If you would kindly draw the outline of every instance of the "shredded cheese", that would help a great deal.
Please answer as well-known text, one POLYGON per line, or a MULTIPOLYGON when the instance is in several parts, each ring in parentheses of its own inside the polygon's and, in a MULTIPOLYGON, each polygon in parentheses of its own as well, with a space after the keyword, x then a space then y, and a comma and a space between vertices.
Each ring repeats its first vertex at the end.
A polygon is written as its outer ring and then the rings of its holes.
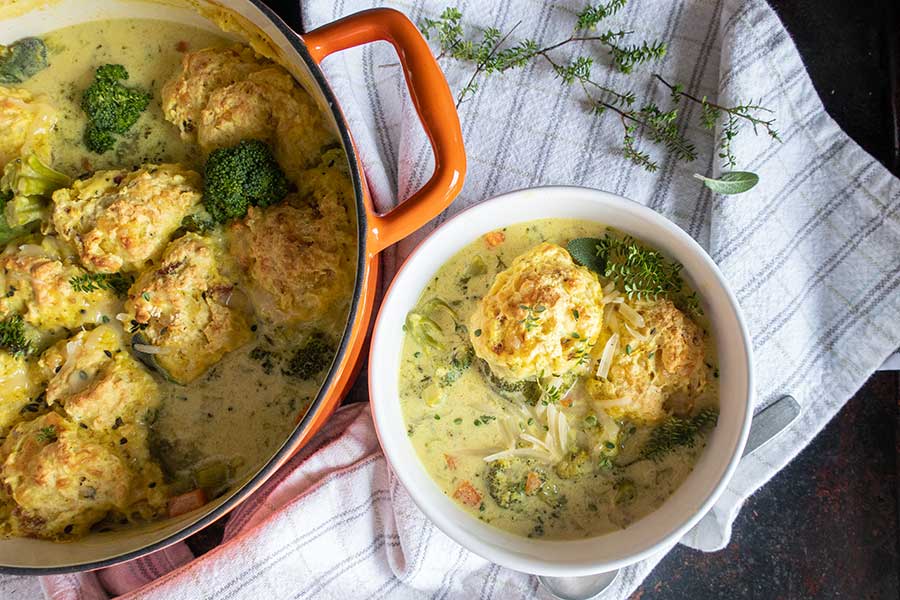
POLYGON ((596 375, 599 378, 607 379, 611 364, 616 351, 619 340, 619 333, 614 333, 607 341, 602 352, 596 375))

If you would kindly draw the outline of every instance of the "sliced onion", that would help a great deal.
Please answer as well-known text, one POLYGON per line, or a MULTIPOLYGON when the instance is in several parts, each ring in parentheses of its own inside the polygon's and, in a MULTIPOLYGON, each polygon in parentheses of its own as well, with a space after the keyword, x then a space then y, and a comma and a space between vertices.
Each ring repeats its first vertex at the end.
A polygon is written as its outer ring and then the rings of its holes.
POLYGON ((640 342, 644 342, 648 337, 640 333, 634 329, 626 323, 622 323, 626 331, 631 337, 640 342))
POLYGON ((618 299, 622 297, 620 293, 616 290, 613 291, 605 295, 602 299, 603 304, 613 303, 618 299))
POLYGON ((624 398, 609 399, 607 400, 596 400, 595 405, 603 409, 621 407, 627 406, 631 403, 631 399, 622 397, 624 398))
POLYGON ((630 306, 624 302, 619 305, 619 311, 625 320, 633 324, 636 328, 641 328, 645 327, 645 322, 642 316, 630 306))
POLYGON ((596 374, 598 378, 606 379, 608 375, 611 364, 616 351, 619 340, 619 333, 614 333, 608 340, 604 347, 596 374))
POLYGON ((610 329, 614 333, 619 333, 619 324, 618 319, 616 316, 616 311, 611 307, 607 307, 606 312, 604 319, 604 325, 610 329))
POLYGON ((150 355, 154 355, 164 353, 165 349, 158 346, 148 345, 146 344, 134 343, 133 348, 135 351, 150 355))
POLYGON ((557 421, 558 437, 557 441, 561 454, 565 454, 568 449, 568 437, 569 427, 565 415, 562 411, 558 411, 557 416, 557 421))

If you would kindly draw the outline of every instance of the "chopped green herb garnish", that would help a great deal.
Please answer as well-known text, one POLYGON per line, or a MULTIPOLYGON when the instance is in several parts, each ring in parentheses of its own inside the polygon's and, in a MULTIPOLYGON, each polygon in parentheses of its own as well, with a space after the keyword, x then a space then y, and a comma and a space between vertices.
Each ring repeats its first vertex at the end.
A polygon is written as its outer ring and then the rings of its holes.
POLYGON ((40 442, 49 443, 55 442, 58 438, 55 428, 55 426, 51 426, 43 427, 38 431, 37 436, 40 442))

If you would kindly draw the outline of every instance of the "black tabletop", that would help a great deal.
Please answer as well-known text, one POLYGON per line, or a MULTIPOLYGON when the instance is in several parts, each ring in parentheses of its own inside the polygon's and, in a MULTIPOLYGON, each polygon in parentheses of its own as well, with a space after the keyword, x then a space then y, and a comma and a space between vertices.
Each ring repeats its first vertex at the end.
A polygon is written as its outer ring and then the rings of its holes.
MULTIPOLYGON (((679 547, 670 553, 637 591, 633 598, 767 598, 900 598, 898 459, 900 451, 900 389, 896 372, 877 373, 802 454, 747 502, 735 523, 731 544, 722 552, 706 554, 679 547)), ((827 110, 855 141, 894 172, 899 174, 897 109, 900 105, 898 53, 900 49, 900 17, 895 0, 771 0, 797 45, 827 110)), ((300 30, 299 0, 270 0, 270 4, 290 24, 300 30)), ((221 534, 216 526, 188 541, 201 553, 221 534)))

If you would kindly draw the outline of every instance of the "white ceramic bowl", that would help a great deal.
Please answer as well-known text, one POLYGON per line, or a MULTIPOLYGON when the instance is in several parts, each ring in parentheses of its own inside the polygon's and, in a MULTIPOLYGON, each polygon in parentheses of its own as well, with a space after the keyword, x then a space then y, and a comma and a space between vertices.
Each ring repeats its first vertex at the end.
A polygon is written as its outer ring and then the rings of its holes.
POLYGON ((752 413, 752 368, 750 339, 739 308, 720 271, 703 249, 680 228, 646 207, 611 193, 576 187, 542 187, 513 192, 488 200, 457 215, 431 234, 406 261, 387 292, 375 326, 369 365, 370 391, 374 419, 380 442, 388 461, 416 504, 443 532, 468 549, 497 564, 528 573, 553 576, 579 576, 614 570, 635 562, 677 541, 708 511, 724 489, 738 464, 749 430, 752 413), (720 373, 720 417, 705 449, 688 478, 660 508, 620 531, 582 540, 558 541, 525 538, 507 533, 469 515, 441 491, 426 472, 408 438, 399 400, 398 377, 404 334, 400 326, 434 273, 458 251, 489 231, 520 222, 552 217, 594 221, 636 236, 684 265, 683 272, 701 296, 717 342, 720 373))

